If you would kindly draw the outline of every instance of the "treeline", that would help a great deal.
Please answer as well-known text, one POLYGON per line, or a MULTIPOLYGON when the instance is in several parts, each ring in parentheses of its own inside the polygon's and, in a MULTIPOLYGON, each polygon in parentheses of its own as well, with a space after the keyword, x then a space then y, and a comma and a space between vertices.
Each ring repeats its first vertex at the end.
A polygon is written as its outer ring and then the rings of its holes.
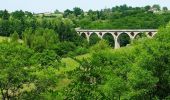
POLYGON ((107 8, 100 10, 95 11, 91 10, 90 10, 86 12, 84 11, 80 8, 76 7, 71 10, 68 9, 63 12, 57 10, 53 13, 60 15, 58 17, 56 16, 51 18, 47 18, 44 16, 38 17, 33 13, 26 11, 25 12, 21 10, 10 13, 6 10, 1 10, 0 13, 0 35, 8 36, 15 31, 20 35, 21 35, 24 30, 29 27, 31 27, 34 29, 38 28, 36 27, 48 28, 52 29, 56 32, 60 31, 59 26, 65 22, 61 23, 63 18, 70 21, 66 24, 67 29, 70 28, 74 28, 79 27, 87 29, 144 29, 146 28, 155 29, 161 26, 165 26, 169 20, 170 18, 170 14, 167 7, 162 7, 162 8, 158 5, 149 6, 141 7, 133 7, 125 5, 121 5, 123 6, 118 6, 111 8, 107 8))
POLYGON ((0 35, 2 36, 6 36, 8 37, 16 33, 20 39, 21 39, 26 43, 28 47, 33 48, 34 48, 34 50, 41 52, 45 49, 49 48, 51 49, 57 49, 54 51, 59 52, 60 56, 66 55, 69 51, 74 51, 78 49, 79 47, 86 48, 88 45, 85 39, 80 37, 76 32, 74 28, 75 26, 71 19, 65 18, 63 18, 59 17, 50 19, 46 18, 40 18, 33 16, 33 14, 29 12, 17 11, 10 13, 6 10, 0 12, 0 35), (56 47, 56 45, 58 45, 57 48, 56 47))
POLYGON ((141 7, 133 7, 125 5, 121 5, 123 6, 118 6, 111 8, 106 8, 101 10, 97 10, 97 11, 90 10, 86 12, 81 9, 82 8, 77 8, 77 7, 72 10, 65 10, 63 14, 64 16, 64 17, 72 19, 74 23, 75 22, 77 26, 78 27, 79 27, 87 29, 145 29, 152 28, 154 29, 159 27, 160 26, 165 26, 169 20, 170 18, 170 14, 167 7, 162 7, 162 8, 158 5, 149 6, 141 7))
MULTIPOLYGON (((15 32, 19 33, 19 38, 22 38, 22 34, 27 30, 31 28, 33 32, 40 28, 43 29, 51 29, 58 37, 60 42, 67 41, 71 42, 70 41, 76 45, 81 45, 81 39, 77 35, 75 31, 75 28, 79 27, 85 29, 156 29, 162 26, 162 27, 165 26, 170 19, 170 14, 167 7, 162 7, 162 8, 158 5, 149 6, 141 7, 133 7, 125 5, 120 5, 122 6, 111 7, 113 8, 107 8, 100 10, 95 11, 91 10, 90 10, 86 12, 84 11, 80 8, 76 7, 71 10, 68 9, 63 12, 61 12, 57 10, 53 13, 57 15, 55 17, 37 16, 38 15, 27 11, 25 11, 25 12, 21 10, 10 13, 6 10, 1 10, 0 13, 0 35, 3 36, 9 36, 15 32)), ((92 36, 90 39, 90 45, 96 44, 99 39, 98 40, 97 36, 92 36)), ((109 38, 108 40, 110 44, 114 47, 114 42, 111 36, 106 36, 109 38)), ((125 37, 121 40, 124 41, 130 41, 126 39, 129 37, 125 37)), ((124 43, 128 45, 129 42, 124 43)))
MULTIPOLYGON (((28 28, 33 28, 31 29, 36 30, 38 28, 44 28, 53 29, 56 33, 61 34, 61 30, 62 31, 64 35, 65 30, 68 33, 73 34, 72 30, 70 29, 74 27, 74 26, 71 20, 67 19, 60 18, 50 19, 42 18, 38 18, 34 17, 32 13, 28 12, 18 11, 12 12, 10 15, 7 10, 5 10, 0 12, 1 17, 0 24, 1 32, 0 34, 3 36, 8 36, 16 31, 20 36, 24 30, 28 28)), ((66 36, 64 37, 69 37, 67 36, 66 36)), ((60 37, 62 37, 61 35, 60 37)))

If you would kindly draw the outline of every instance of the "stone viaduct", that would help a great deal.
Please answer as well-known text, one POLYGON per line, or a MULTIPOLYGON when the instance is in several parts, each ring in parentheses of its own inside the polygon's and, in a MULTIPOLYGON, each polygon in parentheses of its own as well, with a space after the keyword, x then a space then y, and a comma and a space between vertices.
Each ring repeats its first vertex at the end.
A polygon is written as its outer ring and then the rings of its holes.
POLYGON ((151 38, 157 33, 157 29, 122 29, 118 30, 120 29, 112 30, 96 30, 80 29, 76 29, 76 32, 81 36, 84 34, 86 36, 88 43, 90 40, 90 36, 93 34, 97 34, 98 37, 102 39, 103 39, 104 35, 107 34, 111 34, 113 36, 115 45, 115 48, 120 48, 120 43, 119 39, 121 34, 127 34, 130 38, 131 41, 133 41, 136 37, 138 34, 147 34, 145 35, 149 38, 151 38))

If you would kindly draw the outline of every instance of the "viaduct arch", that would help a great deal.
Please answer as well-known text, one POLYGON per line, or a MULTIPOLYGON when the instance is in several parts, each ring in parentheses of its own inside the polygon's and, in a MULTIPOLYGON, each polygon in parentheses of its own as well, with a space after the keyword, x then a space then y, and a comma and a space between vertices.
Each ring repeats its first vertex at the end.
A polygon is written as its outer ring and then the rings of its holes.
POLYGON ((76 32, 81 36, 83 34, 85 34, 85 36, 88 42, 89 42, 90 36, 95 33, 100 39, 103 39, 103 36, 108 33, 110 33, 113 37, 115 45, 114 49, 115 48, 120 48, 120 44, 119 37, 121 34, 127 34, 130 38, 131 41, 133 41, 137 35, 142 33, 144 34, 149 38, 150 38, 154 37, 157 32, 157 29, 129 29, 113 30, 96 30, 80 29, 76 29, 76 32))

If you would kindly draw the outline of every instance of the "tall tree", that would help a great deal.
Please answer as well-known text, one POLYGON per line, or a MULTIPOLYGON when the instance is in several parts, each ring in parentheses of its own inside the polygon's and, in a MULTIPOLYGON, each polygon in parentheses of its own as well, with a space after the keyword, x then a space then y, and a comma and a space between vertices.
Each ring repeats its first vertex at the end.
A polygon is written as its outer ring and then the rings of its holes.
POLYGON ((12 13, 12 17, 13 17, 20 20, 24 18, 25 17, 25 13, 21 10, 20 11, 16 11, 12 13))
POLYGON ((152 6, 148 5, 144 7, 146 11, 148 11, 152 8, 150 7, 152 6))
POLYGON ((168 11, 168 8, 166 7, 161 8, 164 10, 162 11, 168 11))
POLYGON ((74 12, 68 9, 66 10, 65 10, 63 15, 65 16, 63 17, 67 17, 68 15, 73 13, 74 12))
POLYGON ((78 7, 74 7, 76 8, 73 8, 73 13, 77 16, 83 14, 83 10, 78 7))
POLYGON ((29 73, 31 69, 30 70, 29 60, 32 54, 32 52, 31 50, 17 45, 18 46, 11 44, 1 44, 0 47, 0 56, 1 54, 0 61, 0 74, 1 72, 0 79, 0 85, 1 93, 3 100, 9 99, 16 98, 20 95, 20 91, 23 87, 24 84, 28 84, 31 82, 31 78, 29 77, 29 73))
POLYGON ((12 35, 11 33, 11 42, 18 42, 19 38, 19 34, 15 31, 12 35))
POLYGON ((151 7, 154 8, 159 11, 160 9, 161 11, 160 5, 156 4, 155 4, 151 7))
POLYGON ((56 14, 60 14, 61 12, 57 9, 53 12, 56 14))
POLYGON ((2 19, 7 20, 9 19, 10 15, 7 10, 4 10, 2 17, 2 19))

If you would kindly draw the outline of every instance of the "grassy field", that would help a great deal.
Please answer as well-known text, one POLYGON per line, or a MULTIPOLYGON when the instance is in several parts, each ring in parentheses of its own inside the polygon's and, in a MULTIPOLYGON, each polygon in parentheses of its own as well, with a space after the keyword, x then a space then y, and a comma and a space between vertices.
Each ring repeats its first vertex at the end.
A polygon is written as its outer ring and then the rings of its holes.
POLYGON ((62 60, 61 61, 64 67, 60 67, 58 73, 59 74, 63 74, 67 72, 71 71, 75 69, 79 66, 79 63, 73 59, 68 57, 66 58, 62 58, 62 60))
POLYGON ((6 37, 0 36, 0 42, 1 42, 8 39, 8 37, 6 37))
MULTIPOLYGON (((65 67, 60 68, 59 71, 61 73, 63 73, 71 71, 77 68, 78 66, 79 68, 79 63, 75 60, 72 58, 68 57, 66 58, 62 58, 61 62, 65 64, 65 67)), ((85 55, 76 56, 75 59, 82 61, 83 59, 91 57, 90 56, 90 54, 83 54, 85 55)))

